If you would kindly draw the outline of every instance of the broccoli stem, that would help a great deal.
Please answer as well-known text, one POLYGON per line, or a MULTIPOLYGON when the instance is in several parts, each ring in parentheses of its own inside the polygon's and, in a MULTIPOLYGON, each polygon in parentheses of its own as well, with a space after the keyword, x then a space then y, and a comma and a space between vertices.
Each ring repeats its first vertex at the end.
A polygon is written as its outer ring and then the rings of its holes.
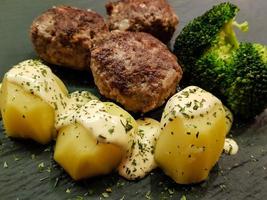
POLYGON ((246 21, 240 24, 238 23, 234 20, 230 20, 223 28, 224 36, 225 37, 224 39, 226 43, 230 44, 233 48, 233 49, 237 49, 239 46, 239 42, 237 38, 236 34, 233 27, 237 27, 239 29, 243 32, 247 32, 249 28, 248 26, 248 22, 246 21))
POLYGON ((240 24, 235 21, 234 20, 232 24, 235 28, 236 27, 242 31, 243 32, 247 32, 249 30, 249 26, 247 21, 244 22, 240 24))
POLYGON ((224 26, 223 31, 225 34, 225 41, 226 43, 231 44, 231 46, 234 48, 232 49, 237 49, 239 46, 239 42, 234 31, 233 26, 234 21, 232 20, 231 20, 224 26))

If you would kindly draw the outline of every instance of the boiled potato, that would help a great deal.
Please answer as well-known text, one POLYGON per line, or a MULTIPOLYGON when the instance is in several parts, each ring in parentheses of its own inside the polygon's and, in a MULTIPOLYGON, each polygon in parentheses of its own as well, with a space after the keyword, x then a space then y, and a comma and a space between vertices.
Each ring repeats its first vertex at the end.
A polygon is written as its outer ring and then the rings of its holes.
POLYGON ((55 161, 59 163, 69 174, 74 180, 78 180, 98 175, 103 175, 109 173, 117 167, 121 160, 123 155, 121 148, 117 146, 112 144, 100 143, 92 136, 92 133, 79 124, 72 124, 61 129, 58 135, 55 150, 54 157, 55 161))
POLYGON ((3 87, 1 88, 0 99, 1 115, 2 113, 3 122, 7 135, 11 137, 32 139, 42 144, 46 144, 56 135, 55 126, 55 118, 56 114, 55 111, 57 106, 55 101, 61 105, 65 103, 64 101, 68 96, 68 92, 63 82, 55 75, 52 72, 49 68, 37 60, 26 60, 11 68, 5 75, 3 82, 3 87), (46 100, 50 98, 50 101, 46 100))
POLYGON ((73 179, 78 180, 99 175, 107 174, 116 169, 119 164, 124 157, 132 142, 132 137, 137 129, 137 123, 131 115, 115 104, 108 102, 102 102, 95 100, 91 100, 79 109, 73 118, 76 123, 67 125, 60 130, 56 143, 54 158, 58 164, 62 166, 69 174, 73 179))
POLYGON ((107 112, 113 115, 126 119, 125 129, 127 129, 127 131, 133 134, 137 132, 138 126, 135 119, 131 116, 128 112, 117 105, 111 102, 103 102, 105 105, 107 112))
POLYGON ((53 76, 53 77, 60 88, 65 95, 68 95, 68 90, 65 85, 62 81, 62 80, 58 78, 54 73, 53 76))
POLYGON ((1 110, 3 121, 4 127, 8 136, 18 138, 29 138, 34 140, 42 144, 48 143, 53 137, 55 133, 54 126, 54 117, 55 119, 54 109, 50 105, 43 101, 38 97, 25 91, 22 87, 10 82, 5 78, 3 82, 1 98, 1 110))
POLYGON ((162 131, 157 142, 155 150, 155 158, 160 168, 162 168, 166 174, 179 184, 188 184, 200 182, 207 179, 209 172, 218 160, 222 152, 227 131, 225 112, 221 101, 211 94, 195 86, 189 86, 172 97, 167 103, 162 116, 161 123, 162 131))
POLYGON ((57 112, 57 116, 55 126, 57 130, 59 130, 66 125, 68 125, 69 121, 81 107, 87 103, 92 100, 98 100, 98 98, 90 92, 88 91, 76 91, 67 95, 66 100, 65 98, 66 105, 67 106, 63 109, 57 112))

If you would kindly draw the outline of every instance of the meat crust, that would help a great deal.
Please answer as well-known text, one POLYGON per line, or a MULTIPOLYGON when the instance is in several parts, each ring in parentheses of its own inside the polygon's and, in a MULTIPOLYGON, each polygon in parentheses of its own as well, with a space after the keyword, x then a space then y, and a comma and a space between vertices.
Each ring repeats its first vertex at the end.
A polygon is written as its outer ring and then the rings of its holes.
POLYGON ((89 68, 91 52, 90 52, 92 45, 92 40, 98 35, 108 31, 108 29, 102 17, 96 12, 89 10, 84 10, 68 6, 61 6, 57 7, 54 7, 48 10, 34 20, 31 27, 30 34, 33 45, 39 57, 49 63, 57 65, 69 67, 75 69, 82 70, 89 68))
POLYGON ((106 9, 109 16, 108 21, 108 25, 110 30, 121 30, 139 32, 145 32, 149 33, 153 35, 165 43, 167 43, 171 38, 175 30, 178 23, 178 18, 173 10, 166 0, 120 0, 115 2, 110 2, 106 4, 106 9))
POLYGON ((177 62, 177 58, 169 51, 165 45, 148 33, 136 32, 113 31, 96 40, 92 49, 91 69, 94 77, 94 80, 101 94, 122 104, 127 110, 137 112, 145 113, 158 107, 164 103, 167 98, 175 92, 176 87, 182 76, 182 70, 177 62))

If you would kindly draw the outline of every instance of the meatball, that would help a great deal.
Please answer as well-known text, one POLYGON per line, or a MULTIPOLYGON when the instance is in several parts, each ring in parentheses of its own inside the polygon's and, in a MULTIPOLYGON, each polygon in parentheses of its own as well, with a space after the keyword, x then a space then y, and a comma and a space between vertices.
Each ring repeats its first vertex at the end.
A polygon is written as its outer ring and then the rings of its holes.
POLYGON ((145 32, 149 33, 166 43, 170 40, 175 30, 178 23, 178 18, 171 7, 166 0, 120 0, 115 2, 110 2, 106 4, 106 9, 109 16, 108 21, 108 25, 110 30, 120 30, 138 32, 145 32))
POLYGON ((102 95, 118 102, 130 111, 144 113, 158 107, 164 103, 166 99, 176 91, 176 87, 182 76, 182 68, 177 64, 177 59, 168 49, 164 44, 150 34, 139 32, 113 31, 96 40, 92 49, 91 68, 95 83, 102 95))
POLYGON ((90 50, 92 46, 92 41, 97 35, 108 31, 108 28, 103 19, 102 16, 97 13, 90 10, 84 10, 67 6, 60 6, 58 7, 54 7, 45 12, 34 20, 31 27, 30 34, 33 45, 39 57, 49 63, 57 65, 69 67, 75 69, 81 70, 89 68, 91 54, 90 50))

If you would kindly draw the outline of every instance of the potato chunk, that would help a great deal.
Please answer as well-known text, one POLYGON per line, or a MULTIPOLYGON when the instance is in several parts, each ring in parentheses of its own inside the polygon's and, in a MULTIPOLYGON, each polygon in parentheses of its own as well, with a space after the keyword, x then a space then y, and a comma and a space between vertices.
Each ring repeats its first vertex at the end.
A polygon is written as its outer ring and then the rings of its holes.
POLYGON ((114 103, 110 102, 103 102, 105 105, 105 109, 106 107, 107 112, 113 115, 124 118, 126 120, 126 124, 124 125, 127 132, 129 132, 129 134, 133 134, 132 135, 136 133, 138 128, 138 125, 135 119, 125 110, 120 107, 114 103))
POLYGON ((68 95, 69 91, 68 93, 68 90, 65 85, 62 81, 62 80, 58 78, 55 74, 53 74, 53 78, 54 78, 59 87, 65 95, 68 95))
POLYGON ((68 172, 73 179, 77 180, 110 173, 112 170, 116 169, 121 161, 125 156, 127 151, 132 146, 132 137, 137 129, 137 123, 131 115, 115 104, 108 102, 101 102, 97 100, 91 100, 78 109, 74 114, 69 121, 60 131, 57 139, 54 157, 57 162, 68 172))
POLYGON ((24 138, 30 138, 40 143, 45 144, 52 140, 56 135, 55 125, 59 118, 66 108, 70 98, 69 97, 67 88, 64 84, 51 70, 51 69, 38 60, 26 60, 12 67, 5 75, 3 82, 3 87, 1 88, 0 99, 0 107, 4 125, 7 135, 11 137, 24 138))
POLYGON ((200 182, 204 180, 208 177, 209 172, 218 160, 222 152, 227 131, 225 112, 221 101, 211 94, 195 86, 189 86, 172 97, 167 103, 161 121, 162 132, 157 142, 155 152, 155 159, 161 169, 179 184, 187 184, 200 182))
POLYGON ((1 110, 3 121, 4 127, 8 136, 18 138, 25 138, 32 139, 42 144, 48 143, 53 137, 55 133, 54 126, 54 109, 50 105, 34 95, 24 91, 22 87, 10 82, 5 78, 3 82, 1 98, 1 110))
POLYGON ((123 155, 121 148, 113 144, 103 143, 98 142, 95 137, 93 137, 92 133, 79 124, 72 124, 61 129, 58 135, 57 141, 55 149, 54 158, 69 174, 74 180, 78 180, 94 176, 101 175, 109 173, 117 167, 121 160, 123 155))

